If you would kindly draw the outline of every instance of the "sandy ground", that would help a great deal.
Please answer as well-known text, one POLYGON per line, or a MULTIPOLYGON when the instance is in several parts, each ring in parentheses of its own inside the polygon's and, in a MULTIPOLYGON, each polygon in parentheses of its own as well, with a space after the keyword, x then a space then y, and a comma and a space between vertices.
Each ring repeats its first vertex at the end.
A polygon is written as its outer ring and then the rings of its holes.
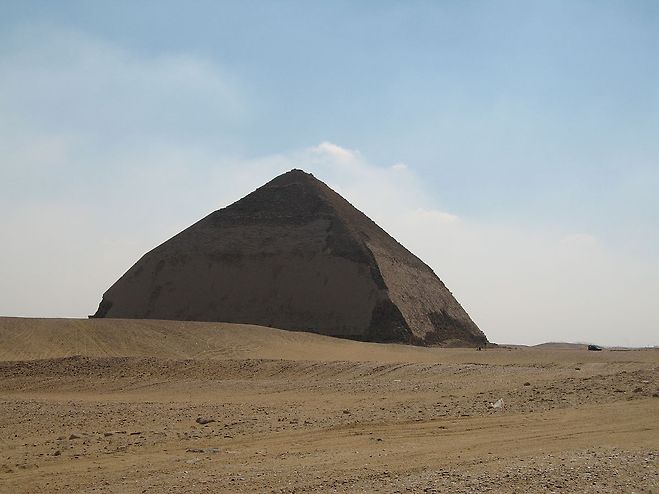
POLYGON ((152 321, 93 320, 39 320, 0 318, 0 493, 45 492, 134 493, 199 492, 589 492, 596 493, 659 492, 659 350, 589 352, 583 349, 523 348, 478 351, 470 349, 432 349, 361 343, 250 326, 152 321), (501 397, 506 405, 500 410, 489 405, 501 397), (214 420, 200 425, 198 417, 214 420))

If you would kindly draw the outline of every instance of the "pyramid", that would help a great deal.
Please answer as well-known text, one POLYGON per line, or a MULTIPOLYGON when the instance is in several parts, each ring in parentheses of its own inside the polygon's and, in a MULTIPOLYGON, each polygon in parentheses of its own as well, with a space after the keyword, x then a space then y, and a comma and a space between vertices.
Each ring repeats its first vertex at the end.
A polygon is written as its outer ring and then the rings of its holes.
POLYGON ((446 287, 430 268, 337 193, 312 175, 299 170, 293 170, 277 177, 240 200, 207 216, 146 254, 106 291, 94 317, 213 321, 253 324, 367 341, 407 343, 425 345, 486 345, 487 339, 446 287))

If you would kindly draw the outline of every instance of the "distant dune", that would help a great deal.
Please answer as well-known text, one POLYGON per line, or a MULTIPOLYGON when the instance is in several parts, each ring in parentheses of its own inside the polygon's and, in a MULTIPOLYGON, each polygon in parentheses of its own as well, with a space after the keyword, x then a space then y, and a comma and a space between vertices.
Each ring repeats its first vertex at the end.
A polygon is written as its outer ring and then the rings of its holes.
POLYGON ((401 360, 423 361, 434 359, 430 349, 396 344, 384 344, 360 342, 303 332, 295 332, 258 326, 227 323, 217 323, 128 319, 41 319, 0 317, 0 360, 28 360, 67 357, 77 355, 89 357, 103 357, 126 356, 174 359, 270 359, 330 361, 337 360, 357 361, 364 360, 396 361, 401 360))
POLYGON ((0 361, 48 359, 76 356, 93 357, 144 357, 162 359, 211 359, 218 360, 239 359, 312 360, 323 362, 340 361, 357 362, 364 361, 425 363, 434 362, 459 362, 470 361, 481 363, 517 362, 521 364, 551 362, 556 358, 552 352, 557 349, 571 350, 583 355, 584 359, 592 358, 582 345, 558 343, 551 343, 529 347, 518 347, 521 351, 515 351, 515 347, 509 346, 478 351, 473 348, 431 348, 406 345, 362 342, 303 332, 294 332, 260 326, 224 323, 125 319, 52 319, 0 317, 0 361))
POLYGON ((534 348, 557 349, 585 349, 587 346, 587 344, 581 343, 557 342, 547 342, 532 346, 534 348))

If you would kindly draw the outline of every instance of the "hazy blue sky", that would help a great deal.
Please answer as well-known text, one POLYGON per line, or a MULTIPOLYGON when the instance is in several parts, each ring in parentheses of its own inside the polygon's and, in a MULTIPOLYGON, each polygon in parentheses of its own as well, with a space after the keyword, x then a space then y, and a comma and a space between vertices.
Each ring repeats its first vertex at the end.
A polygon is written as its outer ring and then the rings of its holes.
POLYGON ((73 1, 41 2, 0 0, 0 315, 81 316, 94 312, 104 290, 145 252, 214 209, 225 206, 278 173, 297 166, 312 172, 343 194, 434 268, 483 330, 494 341, 533 343, 550 340, 594 341, 606 344, 659 345, 659 2, 628 1, 262 2, 73 1))

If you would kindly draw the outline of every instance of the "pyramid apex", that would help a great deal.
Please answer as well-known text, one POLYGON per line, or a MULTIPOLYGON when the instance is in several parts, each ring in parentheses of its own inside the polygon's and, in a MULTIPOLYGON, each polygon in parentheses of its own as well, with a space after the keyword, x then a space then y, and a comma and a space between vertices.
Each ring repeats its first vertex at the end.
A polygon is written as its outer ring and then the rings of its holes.
POLYGON ((266 184, 266 186, 284 186, 296 183, 299 184, 313 184, 321 182, 313 174, 297 168, 292 169, 279 175, 266 184))
POLYGON ((282 174, 278 177, 277 178, 286 176, 290 177, 305 178, 315 178, 313 174, 305 171, 306 170, 295 168, 294 168, 290 170, 289 171, 282 174))
POLYGON ((313 174, 307 172, 302 169, 294 168, 287 172, 285 173, 290 174, 303 174, 313 176, 313 174))

